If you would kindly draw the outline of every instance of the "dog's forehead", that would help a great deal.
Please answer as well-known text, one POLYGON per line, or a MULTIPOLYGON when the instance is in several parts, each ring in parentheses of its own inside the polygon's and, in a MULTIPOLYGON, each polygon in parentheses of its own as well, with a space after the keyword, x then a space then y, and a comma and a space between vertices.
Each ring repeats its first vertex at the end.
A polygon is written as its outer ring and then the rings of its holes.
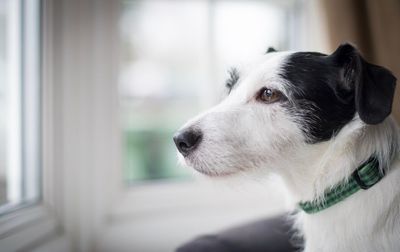
POLYGON ((265 87, 274 88, 282 90, 284 85, 284 80, 281 76, 281 72, 288 58, 294 52, 276 52, 272 53, 268 53, 240 64, 235 68, 238 73, 238 86, 234 93, 242 95, 240 96, 247 96, 251 95, 261 87, 265 87))
POLYGON ((279 70, 284 64, 286 60, 293 52, 289 52, 280 52, 268 53, 264 55, 257 57, 245 62, 242 62, 238 67, 240 72, 244 77, 250 75, 257 75, 260 77, 271 77, 278 74, 279 70))

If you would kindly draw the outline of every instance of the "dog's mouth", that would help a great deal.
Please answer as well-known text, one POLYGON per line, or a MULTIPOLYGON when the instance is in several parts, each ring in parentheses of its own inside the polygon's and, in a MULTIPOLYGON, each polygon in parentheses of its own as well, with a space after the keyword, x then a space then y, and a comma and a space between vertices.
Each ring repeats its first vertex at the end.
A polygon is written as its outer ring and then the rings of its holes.
POLYGON ((219 178, 232 176, 236 173, 232 171, 218 171, 212 168, 206 166, 204 162, 199 161, 194 158, 193 155, 190 155, 185 157, 181 156, 181 161, 185 167, 192 169, 199 173, 208 177, 219 178))
POLYGON ((200 173, 209 177, 221 178, 222 177, 228 177, 234 175, 234 173, 232 172, 219 172, 208 170, 201 169, 194 167, 193 168, 193 169, 200 173))

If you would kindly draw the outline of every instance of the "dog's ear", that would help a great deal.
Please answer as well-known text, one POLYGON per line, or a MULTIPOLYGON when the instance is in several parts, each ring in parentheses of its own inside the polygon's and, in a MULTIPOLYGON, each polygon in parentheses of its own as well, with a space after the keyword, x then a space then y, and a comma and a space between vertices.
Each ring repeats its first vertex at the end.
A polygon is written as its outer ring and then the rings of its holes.
POLYGON ((391 112, 392 105, 396 82, 396 79, 390 71, 382 67, 368 63, 360 54, 356 48, 349 44, 344 44, 339 46, 331 56, 334 61, 342 70, 341 72, 343 80, 344 88, 354 90, 355 98, 355 107, 362 121, 368 124, 377 124, 383 121, 391 112))
POLYGON ((277 50, 276 50, 272 47, 268 47, 267 52, 266 50, 265 54, 273 52, 277 52, 277 50))

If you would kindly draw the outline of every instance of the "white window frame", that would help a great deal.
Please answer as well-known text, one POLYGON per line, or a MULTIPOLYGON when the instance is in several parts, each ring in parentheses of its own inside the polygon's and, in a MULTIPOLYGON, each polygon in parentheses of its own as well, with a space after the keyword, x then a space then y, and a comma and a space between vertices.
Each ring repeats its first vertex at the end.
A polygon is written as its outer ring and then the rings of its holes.
POLYGON ((42 0, 41 24, 42 28, 41 45, 42 69, 41 108, 42 176, 41 201, 35 205, 22 206, 0 217, 0 246, 2 251, 94 251, 97 232, 106 220, 105 214, 118 188, 119 170, 116 175, 112 167, 119 167, 118 99, 118 95, 116 86, 119 57, 116 49, 118 32, 115 28, 118 21, 119 5, 118 1, 98 0, 42 0))
POLYGON ((40 66, 39 33, 40 20, 40 0, 30 0, 28 1, 9 1, 8 3, 10 18, 8 25, 8 51, 10 60, 8 65, 8 98, 9 108, 6 121, 8 125, 7 140, 8 155, 6 167, 7 171, 7 202, 0 206, 0 214, 3 214, 20 205, 32 204, 40 198, 40 168, 41 164, 40 151, 40 103, 41 97, 40 90, 40 66))
MULTIPOLYGON (((24 176, 30 176, 24 183, 24 190, 13 188, 12 204, 3 208, 0 218, 0 246, 3 251, 17 251, 32 247, 42 238, 59 233, 58 222, 52 210, 48 205, 50 201, 46 196, 42 200, 38 199, 40 187, 38 183, 42 183, 44 187, 49 184, 51 179, 39 179, 41 173, 46 173, 44 164, 41 171, 36 170, 42 161, 41 151, 38 147, 41 130, 39 128, 42 124, 45 128, 50 122, 48 116, 36 110, 40 105, 41 100, 43 97, 43 107, 46 107, 46 94, 39 93, 46 88, 38 88, 38 84, 41 74, 41 65, 36 62, 42 50, 37 50, 40 39, 37 31, 36 22, 31 22, 32 19, 39 19, 41 15, 31 8, 37 8, 35 1, 13 1, 13 7, 16 14, 21 8, 23 20, 16 20, 17 35, 20 39, 24 53, 24 61, 20 62, 19 48, 16 48, 21 44, 17 41, 13 42, 16 60, 11 66, 17 79, 11 80, 17 85, 23 81, 23 89, 15 89, 14 105, 18 111, 14 111, 13 115, 20 115, 19 111, 24 111, 23 119, 33 123, 29 125, 25 125, 17 120, 15 126, 12 134, 24 132, 24 146, 12 146, 13 152, 10 179, 21 178, 20 182, 12 183, 14 187, 21 187, 22 180, 21 172, 20 167, 24 166, 24 176), (23 25, 25 31, 20 35, 20 29, 23 25), (14 154, 23 151, 20 155, 14 154), (25 201, 26 197, 30 201, 25 201)), ((22 138, 10 136, 20 142, 22 138)), ((50 149, 44 143, 43 150, 50 149)), ((42 152, 51 155, 49 150, 42 152)), ((18 16, 12 18, 17 19, 22 18, 18 16)))
POLYGON ((8 3, 10 18, 8 25, 8 32, 7 36, 9 47, 10 61, 8 65, 9 79, 8 78, 9 92, 9 103, 10 109, 7 117, 8 129, 7 135, 9 148, 6 172, 7 176, 7 196, 9 203, 1 207, 2 209, 7 208, 20 201, 21 197, 21 165, 21 130, 20 126, 21 99, 21 61, 21 56, 20 47, 21 35, 20 31, 21 23, 21 18, 19 14, 21 6, 18 1, 8 3))

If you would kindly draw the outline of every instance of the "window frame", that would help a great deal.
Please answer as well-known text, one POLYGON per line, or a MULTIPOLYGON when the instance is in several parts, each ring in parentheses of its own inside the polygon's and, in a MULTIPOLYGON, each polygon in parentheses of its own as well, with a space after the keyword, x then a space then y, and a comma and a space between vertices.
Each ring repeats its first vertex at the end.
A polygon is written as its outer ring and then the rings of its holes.
POLYGON ((23 29, 34 24, 30 23, 25 14, 32 15, 38 14, 39 31, 33 31, 31 27, 21 33, 21 39, 22 43, 21 48, 27 55, 22 55, 21 68, 21 81, 24 83, 21 88, 21 97, 24 101, 21 105, 22 117, 21 132, 24 132, 22 137, 29 137, 28 143, 22 148, 21 161, 25 174, 22 178, 23 181, 25 176, 36 176, 29 181, 26 181, 25 188, 21 193, 28 196, 31 195, 30 200, 23 201, 15 205, 4 206, 5 210, 0 216, 0 247, 6 251, 17 251, 34 248, 39 241, 47 237, 61 234, 60 223, 52 206, 55 201, 47 195, 54 190, 54 176, 45 176, 51 174, 53 170, 50 158, 53 154, 53 149, 50 148, 48 139, 43 139, 44 134, 53 122, 51 116, 48 110, 51 99, 51 94, 47 91, 50 87, 50 83, 47 78, 48 73, 43 66, 51 66, 49 52, 42 50, 44 44, 49 43, 50 34, 41 32, 48 28, 44 19, 49 17, 45 15, 48 5, 43 4, 46 1, 38 1, 38 13, 27 13, 25 7, 32 7, 33 1, 28 1, 20 0, 18 3, 21 9, 23 17, 21 21, 23 29), (31 113, 38 119, 37 128, 32 129, 24 126, 23 121, 33 119, 25 117, 31 113), (30 161, 36 163, 25 169, 23 162, 30 161), (32 64, 37 63, 37 56, 39 59, 39 64, 32 71, 32 64), (27 97, 27 93, 34 92, 33 100, 27 97), (24 39, 26 35, 29 39, 38 40, 33 42, 24 39), (37 51, 29 46, 40 47, 37 51), (32 184, 33 179, 40 184, 32 184), (32 148, 36 149, 32 154, 32 148), (33 193, 37 197, 33 197, 33 193))
POLYGON ((42 145, 41 152, 42 165, 41 176, 41 201, 36 204, 22 207, 0 217, 0 247, 7 251, 92 251, 96 246, 96 236, 106 226, 108 214, 113 202, 117 200, 120 191, 119 180, 122 169, 111 169, 120 166, 120 134, 118 124, 118 92, 117 87, 119 60, 117 35, 118 18, 120 1, 96 0, 41 0, 41 79, 41 141, 42 145))
POLYGON ((40 37, 40 0, 31 0, 29 1, 16 1, 9 3, 13 10, 11 16, 11 22, 9 34, 11 38, 9 40, 11 58, 9 68, 9 102, 10 107, 8 115, 8 143, 7 182, 7 198, 9 202, 0 205, 0 215, 3 215, 15 208, 20 208, 27 205, 32 204, 40 200, 40 188, 41 144, 40 140, 41 114, 40 104, 41 100, 41 86, 40 37))

